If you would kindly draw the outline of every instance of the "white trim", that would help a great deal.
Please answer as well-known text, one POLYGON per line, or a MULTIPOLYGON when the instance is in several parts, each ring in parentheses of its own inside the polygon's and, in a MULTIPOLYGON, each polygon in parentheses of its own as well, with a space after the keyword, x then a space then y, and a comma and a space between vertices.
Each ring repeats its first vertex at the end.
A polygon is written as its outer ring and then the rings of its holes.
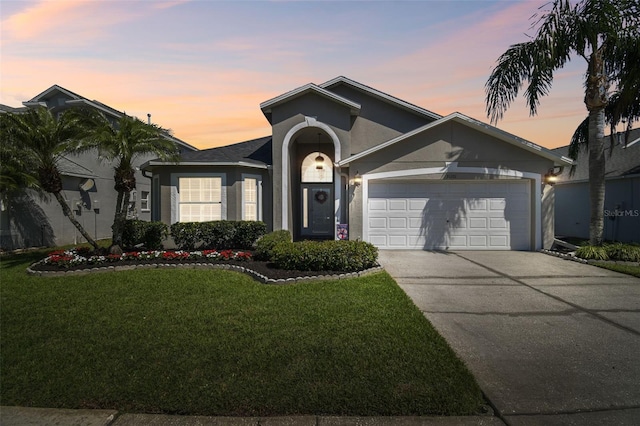
POLYGON ((443 117, 438 114, 420 107, 407 102, 383 92, 360 83, 343 76, 340 76, 319 85, 321 88, 328 88, 339 83, 345 83, 358 89, 382 99, 389 103, 397 105, 409 110, 415 112, 433 119, 439 119, 443 117))
POLYGON ((359 159, 425 131, 450 121, 454 121, 475 129, 504 141, 550 160, 559 165, 573 164, 573 160, 560 156, 545 148, 489 125, 476 120, 457 112, 447 116, 382 143, 359 153, 351 156, 339 162, 337 166, 344 166, 355 160, 359 159))
POLYGON ((263 216, 262 199, 262 175, 248 174, 243 173, 241 176, 242 181, 241 184, 242 189, 241 194, 241 216, 242 220, 247 220, 245 217, 245 180, 249 178, 250 179, 256 179, 256 189, 257 193, 256 200, 256 209, 257 221, 262 221, 263 216))
POLYGON ((141 193, 140 198, 140 211, 143 212, 150 212, 151 210, 151 190, 141 190, 140 193, 141 193), (143 208, 143 199, 147 204, 147 208, 143 208), (147 195, 146 199, 143 196, 145 192, 147 195))
POLYGON ((270 112, 271 108, 287 101, 291 99, 302 95, 308 92, 313 92, 328 99, 335 101, 349 108, 352 114, 356 114, 361 110, 361 105, 348 99, 338 95, 312 83, 307 84, 297 88, 261 103, 260 106, 261 110, 266 114, 270 112))
MULTIPOLYGON (((282 167, 281 206, 282 216, 281 229, 285 230, 289 230, 288 219, 289 221, 289 187, 290 169, 289 147, 292 140, 297 133, 304 128, 313 127, 321 129, 330 136, 334 145, 334 162, 337 163, 341 157, 341 144, 337 135, 330 126, 322 122, 318 121, 313 117, 309 117, 305 116, 305 121, 297 124, 290 129, 285 136, 282 147, 282 167)), ((341 207, 340 203, 342 186, 338 168, 334 166, 334 181, 335 217, 338 221, 341 216, 341 207)), ((336 231, 334 226, 334 235, 336 231)))
POLYGON ((258 164, 239 161, 240 162, 223 162, 201 161, 202 162, 192 161, 181 162, 176 163, 151 160, 146 162, 141 165, 140 169, 145 169, 152 166, 174 165, 183 166, 238 166, 250 168, 263 169, 267 169, 270 167, 265 164, 258 164))
POLYGON ((507 169, 503 169, 476 167, 459 167, 457 162, 451 162, 442 167, 425 168, 366 174, 362 176, 362 222, 363 226, 362 233, 364 241, 369 241, 368 228, 368 195, 369 181, 391 178, 437 174, 447 173, 464 174, 476 174, 523 179, 531 179, 534 183, 534 188, 532 196, 532 206, 534 233, 534 249, 539 251, 542 247, 542 229, 541 206, 542 189, 541 185, 542 177, 540 174, 507 169))
POLYGON ((221 220, 226 220, 227 216, 227 192, 226 173, 170 173, 171 187, 171 206, 170 225, 179 221, 179 203, 180 201, 178 187, 178 181, 180 177, 221 177, 221 220))

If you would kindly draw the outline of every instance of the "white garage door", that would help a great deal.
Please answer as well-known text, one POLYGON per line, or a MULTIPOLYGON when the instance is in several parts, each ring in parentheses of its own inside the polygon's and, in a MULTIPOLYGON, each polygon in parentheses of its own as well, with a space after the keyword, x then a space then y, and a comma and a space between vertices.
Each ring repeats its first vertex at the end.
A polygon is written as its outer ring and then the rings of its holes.
POLYGON ((528 180, 494 181, 437 182, 415 181, 372 182, 369 186, 368 201, 368 241, 380 248, 389 249, 414 248, 425 249, 470 250, 530 250, 530 186, 528 180))

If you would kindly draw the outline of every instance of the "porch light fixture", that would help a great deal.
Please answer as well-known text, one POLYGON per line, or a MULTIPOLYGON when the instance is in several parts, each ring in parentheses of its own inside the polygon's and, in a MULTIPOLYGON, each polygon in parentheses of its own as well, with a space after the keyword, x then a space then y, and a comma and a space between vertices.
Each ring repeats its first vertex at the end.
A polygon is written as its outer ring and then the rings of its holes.
POLYGON ((562 174, 563 168, 564 167, 557 166, 549 169, 543 178, 544 183, 549 185, 552 186, 558 182, 558 175, 562 174))
POLYGON ((360 186, 362 182, 362 177, 357 170, 353 180, 353 184, 356 186, 360 186))
MULTIPOLYGON (((316 167, 317 170, 321 170, 323 169, 324 159, 320 153, 319 154, 315 159, 316 167)), ((318 133, 318 151, 320 151, 320 141, 321 133, 318 133)))

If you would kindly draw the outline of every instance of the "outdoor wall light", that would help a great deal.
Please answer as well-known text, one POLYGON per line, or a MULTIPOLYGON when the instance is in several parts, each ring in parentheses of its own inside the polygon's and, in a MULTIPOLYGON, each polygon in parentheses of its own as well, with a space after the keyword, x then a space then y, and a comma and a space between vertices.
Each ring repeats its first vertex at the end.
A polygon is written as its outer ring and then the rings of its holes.
POLYGON ((558 181, 558 177, 556 175, 549 173, 548 173, 544 175, 544 183, 553 186, 558 181))
POLYGON ((544 176, 543 179, 544 183, 552 186, 558 182, 558 175, 562 174, 563 169, 564 168, 560 166, 557 166, 550 168, 544 176))
POLYGON ((356 186, 360 186, 362 182, 362 177, 357 170, 355 177, 354 175, 353 184, 356 186))

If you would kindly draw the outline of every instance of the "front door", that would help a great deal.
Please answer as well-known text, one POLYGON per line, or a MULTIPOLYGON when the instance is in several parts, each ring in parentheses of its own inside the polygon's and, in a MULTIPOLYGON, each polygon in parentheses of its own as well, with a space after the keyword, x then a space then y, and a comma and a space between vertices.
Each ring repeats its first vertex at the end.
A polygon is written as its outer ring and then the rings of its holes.
POLYGON ((301 236, 311 238, 333 238, 334 234, 335 220, 334 208, 333 185, 322 183, 317 184, 303 183, 301 187, 301 236))

